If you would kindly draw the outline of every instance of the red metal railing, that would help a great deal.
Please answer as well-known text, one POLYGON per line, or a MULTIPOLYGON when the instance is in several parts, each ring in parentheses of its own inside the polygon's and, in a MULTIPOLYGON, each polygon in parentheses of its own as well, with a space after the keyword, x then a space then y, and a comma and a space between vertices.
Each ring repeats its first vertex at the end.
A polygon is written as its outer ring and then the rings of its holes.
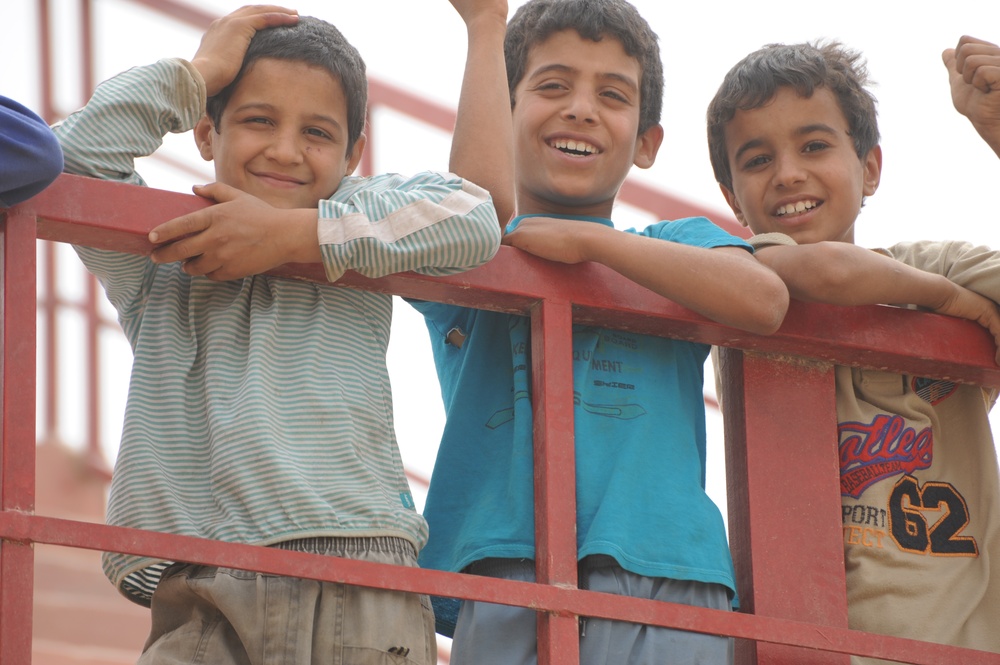
MULTIPOLYGON (((764 338, 715 324, 640 287, 599 265, 560 266, 505 248, 487 266, 453 277, 435 278, 406 274, 371 280, 349 273, 338 285, 532 316, 536 431, 536 501, 539 583, 531 584, 344 560, 33 515, 35 480, 35 238, 137 252, 149 250, 144 237, 151 226, 206 205, 196 197, 64 175, 42 195, 6 212, 2 225, 2 439, 0 445, 0 659, 2 663, 30 663, 33 543, 116 551, 347 583, 527 606, 539 611, 539 654, 542 665, 577 663, 577 615, 611 618, 740 637, 739 663, 845 665, 851 653, 922 665, 967 664, 1000 665, 1000 655, 847 630, 837 453, 828 433, 835 428, 832 363, 869 366, 1000 387, 991 338, 973 323, 887 307, 847 308, 794 304, 780 332, 764 338), (744 609, 732 613, 609 595, 575 589, 574 483, 570 341, 572 321, 700 341, 725 346, 730 532, 744 609), (810 426, 790 431, 796 421, 810 426)), ((325 282, 320 265, 284 266, 278 274, 325 282)))

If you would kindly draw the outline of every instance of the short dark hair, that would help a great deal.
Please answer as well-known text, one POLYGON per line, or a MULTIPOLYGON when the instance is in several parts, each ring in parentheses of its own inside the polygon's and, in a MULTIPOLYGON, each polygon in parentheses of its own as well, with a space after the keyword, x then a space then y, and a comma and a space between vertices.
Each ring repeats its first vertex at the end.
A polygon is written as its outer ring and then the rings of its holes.
POLYGON ((710 158, 717 181, 732 191, 732 176, 725 140, 725 128, 738 111, 760 108, 772 100, 781 87, 792 87, 801 97, 810 98, 817 88, 826 87, 834 94, 846 119, 858 158, 864 158, 880 141, 875 97, 867 88, 871 83, 865 62, 860 53, 847 48, 835 41, 787 45, 770 44, 746 56, 729 71, 708 107, 707 124, 710 158))
POLYGON ((557 32, 573 29, 583 38, 598 42, 607 36, 621 43, 627 55, 639 61, 641 75, 639 134, 659 123, 662 109, 664 80, 663 71, 657 36, 646 21, 631 4, 623 0, 530 0, 518 9, 508 24, 504 44, 507 75, 512 108, 516 101, 513 93, 523 77, 531 49, 557 32))
POLYGON ((358 51, 350 44, 339 30, 328 22, 312 17, 303 16, 293 25, 275 27, 258 31, 251 40, 239 72, 232 82, 215 95, 207 99, 206 112, 217 132, 220 125, 222 114, 237 85, 257 60, 266 58, 300 62, 322 68, 340 82, 346 100, 348 132, 347 152, 350 153, 363 131, 366 117, 368 89, 365 64, 358 51))

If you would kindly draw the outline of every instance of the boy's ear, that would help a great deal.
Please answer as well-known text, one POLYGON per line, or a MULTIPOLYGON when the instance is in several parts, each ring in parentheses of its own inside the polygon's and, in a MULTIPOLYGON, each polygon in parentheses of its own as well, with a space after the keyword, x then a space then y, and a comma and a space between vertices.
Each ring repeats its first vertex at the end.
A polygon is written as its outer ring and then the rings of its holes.
POLYGON ((214 127, 212 122, 207 115, 203 115, 194 128, 194 136, 196 144, 202 157, 206 161, 213 161, 213 151, 212 136, 214 133, 214 127))
POLYGON ((874 194, 879 186, 882 163, 882 153, 880 145, 876 145, 869 152, 863 160, 863 171, 864 175, 863 190, 864 196, 870 196, 874 194))
POLYGON ((648 169, 653 165, 660 146, 664 137, 664 132, 663 127, 659 124, 655 124, 643 132, 638 136, 634 158, 634 163, 638 168, 648 169))
POLYGON ((366 135, 363 132, 358 138, 353 147, 350 155, 345 173, 345 175, 352 175, 360 163, 366 145, 367 139, 366 135))
POLYGON ((740 224, 745 227, 748 226, 747 222, 735 195, 730 189, 720 182, 719 184, 720 189, 727 202, 740 224))

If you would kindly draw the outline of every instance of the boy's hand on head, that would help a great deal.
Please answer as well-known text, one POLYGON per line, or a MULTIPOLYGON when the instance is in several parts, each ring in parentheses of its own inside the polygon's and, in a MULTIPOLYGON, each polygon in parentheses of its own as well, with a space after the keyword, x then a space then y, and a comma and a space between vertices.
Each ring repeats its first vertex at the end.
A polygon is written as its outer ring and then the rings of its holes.
POLYGON ((250 41, 257 31, 272 27, 294 24, 298 21, 297 11, 273 5, 256 5, 242 7, 226 16, 214 21, 203 36, 197 52, 190 63, 201 73, 205 81, 208 96, 214 96, 233 80, 239 72, 250 41))
POLYGON ((963 318, 977 322, 991 333, 997 346, 995 360, 1000 366, 1000 309, 992 300, 956 284, 952 283, 954 288, 952 293, 941 306, 932 310, 938 313, 963 318))
POLYGON ((978 132, 1000 156, 1000 46, 964 35, 954 49, 948 49, 943 52, 942 59, 948 70, 953 103, 956 109, 970 120, 978 132))
POLYGON ((582 221, 543 217, 531 217, 520 221, 516 228, 502 237, 502 244, 515 247, 542 258, 563 263, 573 264, 591 260, 587 250, 590 242, 599 242, 599 236, 605 232, 615 233, 614 229, 599 224, 582 221))
POLYGON ((251 195, 221 183, 194 187, 195 194, 214 200, 217 204, 172 220, 156 227, 148 235, 155 247, 150 258, 156 263, 184 262, 184 270, 187 274, 221 281, 241 278, 261 273, 289 262, 316 262, 321 260, 317 235, 318 210, 314 209, 278 209, 251 195))

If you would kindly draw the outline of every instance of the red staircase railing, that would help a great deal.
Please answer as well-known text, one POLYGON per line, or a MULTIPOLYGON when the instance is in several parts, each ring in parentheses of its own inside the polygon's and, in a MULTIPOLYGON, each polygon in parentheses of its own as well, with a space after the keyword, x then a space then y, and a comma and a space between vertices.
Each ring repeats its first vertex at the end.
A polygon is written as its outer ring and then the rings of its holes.
MULTIPOLYGON (((868 366, 1000 387, 991 337, 972 323, 888 307, 842 308, 794 303, 783 327, 774 336, 760 337, 715 324, 595 264, 561 266, 506 248, 487 266, 445 279, 403 274, 372 281, 350 272, 338 285, 532 316, 536 424, 536 495, 539 583, 531 584, 345 560, 128 529, 35 515, 35 239, 77 243, 137 253, 149 250, 144 235, 152 226, 205 205, 196 197, 64 175, 43 194, 2 214, 2 427, 0 445, 0 657, 2 663, 30 663, 33 543, 116 551, 347 583, 528 606, 540 611, 540 664, 577 663, 577 615, 596 616, 741 637, 739 663, 843 665, 851 653, 923 665, 967 664, 1000 665, 1000 655, 847 630, 837 453, 828 433, 835 431, 832 363, 868 366), (575 559, 570 334, 572 321, 724 345, 731 542, 736 562, 743 610, 731 613, 608 595, 575 589, 575 559), (795 421, 810 424, 800 430, 788 430, 795 421), (776 418, 776 414, 795 413, 796 419, 776 418), (794 546, 786 546, 794 523, 794 546)), ((320 265, 284 266, 278 274, 325 282, 320 265)))

